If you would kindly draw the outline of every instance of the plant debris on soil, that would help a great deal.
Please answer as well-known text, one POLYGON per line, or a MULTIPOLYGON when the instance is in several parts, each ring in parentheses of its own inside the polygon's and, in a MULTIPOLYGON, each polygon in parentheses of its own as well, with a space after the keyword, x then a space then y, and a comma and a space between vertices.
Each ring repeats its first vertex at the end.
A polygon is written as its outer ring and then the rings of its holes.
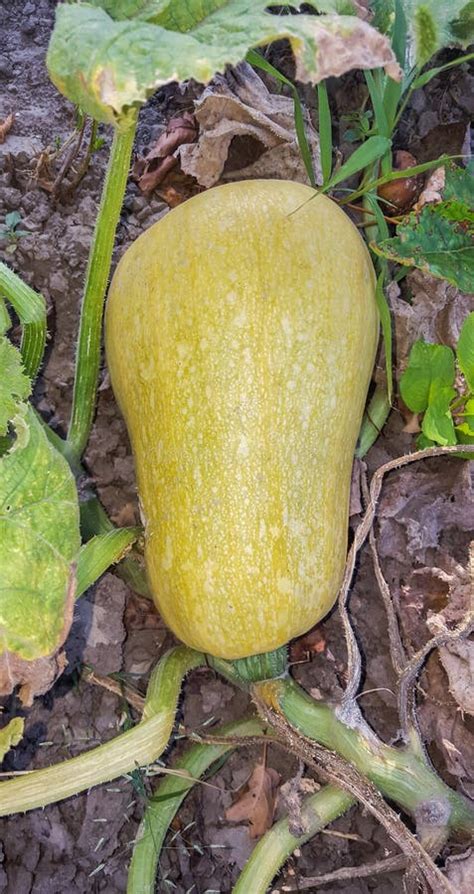
MULTIPOLYGON (((63 433, 70 405, 80 297, 110 138, 107 128, 98 128, 105 145, 93 151, 86 170, 76 184, 80 163, 72 160, 59 192, 48 191, 42 182, 47 161, 53 181, 65 160, 54 155, 75 129, 74 109, 49 83, 44 60, 54 14, 54 0, 14 1, 2 10, 0 61, 0 226, 8 213, 18 212, 23 234, 14 241, 0 240, 0 256, 47 298, 50 339, 46 366, 35 388, 35 405, 54 428, 63 433)), ((14 696, 4 701, 2 725, 13 716, 25 717, 25 738, 4 759, 2 773, 22 772, 57 762, 110 739, 140 715, 138 709, 150 670, 173 639, 150 602, 133 594, 115 574, 109 573, 76 604, 71 632, 66 643, 67 668, 52 689, 25 709, 14 696), (110 690, 91 681, 111 673, 119 684, 110 690), (135 694, 127 702, 127 687, 135 694)), ((232 176, 260 176, 265 157, 273 176, 297 177, 291 136, 292 100, 284 93, 242 110, 237 73, 233 83, 221 78, 213 88, 166 86, 141 112, 135 155, 142 166, 138 184, 130 179, 119 225, 115 262, 139 234, 162 216, 174 202, 172 192, 158 194, 167 176, 176 177, 180 157, 183 173, 208 186, 234 165, 232 176), (215 103, 223 103, 233 113, 219 120, 219 134, 205 122, 215 103), (198 172, 213 143, 220 168, 198 172)), ((455 458, 432 459, 392 472, 384 487, 377 514, 376 533, 380 563, 399 615, 404 643, 409 655, 427 641, 440 623, 456 620, 469 595, 465 579, 474 524, 474 503, 468 465, 455 458)), ((46 808, 0 821, 0 890, 14 894, 75 894, 124 892, 131 851, 150 783, 137 777, 118 780, 46 808)), ((318 785, 310 774, 304 777, 298 760, 278 750, 253 747, 237 751, 212 779, 212 787, 197 785, 176 818, 160 862, 157 891, 229 892, 254 846, 256 837, 287 809, 291 792, 318 785)), ((446 781, 473 795, 472 679, 474 671, 473 644, 466 641, 431 655, 418 685, 421 730, 434 765, 446 781)), ((362 552, 350 608, 365 659, 361 706, 369 722, 387 742, 397 737, 395 679, 388 652, 386 618, 368 545, 362 552)), ((462 66, 447 72, 416 93, 398 128, 399 146, 422 162, 439 154, 461 151, 473 95, 474 77, 462 66)), ((305 889, 304 879, 397 856, 396 847, 372 816, 355 807, 293 856, 272 888, 276 892, 305 889)), ((453 345, 473 300, 445 283, 417 271, 391 290, 397 377, 405 367, 412 342, 421 337, 453 345)), ((132 455, 124 424, 114 400, 104 366, 96 422, 85 457, 88 470, 108 514, 125 525, 139 522, 132 455)), ((294 677, 317 697, 336 700, 345 684, 346 656, 340 619, 335 612, 292 647, 294 677)), ((248 698, 206 670, 199 670, 186 683, 179 719, 184 729, 194 731, 243 716, 248 698)), ((396 403, 387 425, 365 461, 370 474, 385 461, 414 449, 403 406, 396 403)), ((396 862, 383 874, 329 880, 324 891, 354 894, 401 892, 402 872, 396 862)), ((346 151, 344 118, 360 106, 362 79, 354 73, 331 83, 331 99, 340 149, 346 151)), ((458 892, 474 890, 473 857, 454 844, 443 855, 448 857, 448 876, 458 892)), ((284 68, 286 50, 272 48, 270 58, 284 68)), ((181 194, 182 181, 169 180, 167 189, 181 194)), ((356 526, 361 514, 356 501, 351 523, 356 526)), ((272 90, 271 78, 265 78, 265 91, 272 90)))

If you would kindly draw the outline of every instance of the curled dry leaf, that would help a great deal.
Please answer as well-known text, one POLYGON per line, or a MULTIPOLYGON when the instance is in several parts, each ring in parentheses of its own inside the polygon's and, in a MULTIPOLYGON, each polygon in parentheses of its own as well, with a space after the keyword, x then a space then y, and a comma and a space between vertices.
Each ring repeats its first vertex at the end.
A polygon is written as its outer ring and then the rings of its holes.
MULTIPOLYGON (((436 635, 444 629, 458 623, 474 610, 473 598, 474 542, 471 546, 469 568, 463 568, 450 557, 446 557, 445 566, 448 570, 432 569, 448 587, 447 606, 440 612, 431 614, 427 621, 428 627, 432 635, 436 635)), ((450 692, 462 711, 474 715, 474 642, 465 637, 439 648, 439 657, 448 677, 450 692)))
POLYGON ((247 784, 246 789, 236 802, 225 812, 226 819, 233 822, 247 821, 249 825, 249 834, 251 838, 257 838, 263 835, 272 825, 280 776, 277 771, 262 764, 257 764, 247 784))
MULTIPOLYGON (((395 81, 400 81, 403 73, 387 38, 360 18, 356 17, 320 16, 309 21, 307 28, 311 27, 317 47, 318 82, 332 76, 340 76, 353 68, 360 69, 369 69, 383 66, 387 75, 395 81), (344 20, 344 28, 340 27, 344 20)), ((299 56, 296 60, 296 78, 304 82, 310 79, 304 65, 304 59, 299 56)))
POLYGON ((440 167, 431 172, 427 179, 424 187, 416 203, 413 207, 414 212, 419 212, 426 204, 438 203, 442 201, 442 192, 445 186, 446 178, 446 174, 445 167, 440 167))
MULTIPOLYGON (((195 104, 195 116, 199 125, 199 138, 197 143, 181 146, 178 151, 183 171, 192 176, 203 186, 209 188, 221 178, 225 180, 259 178, 293 179, 308 182, 295 132, 293 102, 289 97, 270 93, 261 79, 247 63, 242 63, 222 76, 217 75, 195 104)), ((317 182, 321 182, 318 137, 308 120, 306 131, 311 150, 317 182)))
POLYGON ((400 289, 396 283, 392 283, 387 290, 387 295, 393 316, 396 365, 398 373, 404 369, 411 347, 416 340, 421 338, 432 343, 441 343, 454 347, 457 343, 462 325, 467 315, 472 309, 472 295, 465 294, 448 283, 417 270, 407 276, 407 283, 411 296, 410 304, 400 297, 400 289))
POLYGON ((14 122, 14 113, 10 113, 3 121, 0 121, 0 144, 4 143, 6 138, 12 127, 14 122))
MULTIPOLYGON (((379 196, 389 203, 398 211, 407 211, 411 208, 418 197, 423 185, 423 175, 415 175, 415 176, 394 180, 380 186, 377 191, 379 196)), ((404 150, 399 150, 395 153, 394 160, 394 170, 407 170, 417 164, 416 158, 410 153, 404 150)))
POLYGON ((459 894, 471 894, 474 890, 474 851, 471 849, 464 853, 449 857, 446 862, 446 868, 445 873, 453 888, 459 894))
POLYGON ((165 130, 144 157, 138 157, 134 165, 133 174, 142 192, 148 194, 165 179, 166 175, 178 164, 178 157, 175 151, 183 144, 193 143, 197 137, 197 125, 194 117, 190 112, 186 112, 171 118, 165 130))

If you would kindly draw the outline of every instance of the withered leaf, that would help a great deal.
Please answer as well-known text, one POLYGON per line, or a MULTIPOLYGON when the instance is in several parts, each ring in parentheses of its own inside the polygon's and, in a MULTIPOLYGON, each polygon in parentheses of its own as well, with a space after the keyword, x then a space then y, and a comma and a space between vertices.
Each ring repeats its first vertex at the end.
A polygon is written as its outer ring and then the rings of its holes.
POLYGON ((166 176, 178 163, 178 158, 175 153, 178 147, 183 144, 193 143, 197 137, 197 125, 194 117, 191 113, 186 112, 171 118, 165 130, 148 152, 146 156, 137 158, 134 168, 134 175, 142 192, 149 194, 164 180, 166 176))
POLYGON ((2 121, 0 121, 0 144, 4 143, 7 136, 13 126, 15 114, 12 112, 2 121))
POLYGON ((246 789, 236 802, 225 812, 226 819, 235 822, 247 821, 249 825, 249 835, 253 838, 257 838, 263 835, 272 825, 275 808, 276 797, 280 778, 279 773, 272 768, 268 768, 263 764, 257 764, 247 784, 246 789))

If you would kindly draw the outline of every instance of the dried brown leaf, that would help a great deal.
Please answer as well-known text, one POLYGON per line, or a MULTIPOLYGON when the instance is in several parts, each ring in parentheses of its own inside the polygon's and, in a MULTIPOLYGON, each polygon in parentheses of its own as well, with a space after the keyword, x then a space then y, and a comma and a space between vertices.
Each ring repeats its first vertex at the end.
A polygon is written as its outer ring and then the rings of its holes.
POLYGON ((419 212, 425 205, 442 201, 442 192, 445 186, 446 172, 444 167, 440 167, 431 172, 427 179, 426 183, 416 203, 413 207, 414 212, 419 212))
POLYGON ((135 163, 133 172, 141 190, 146 194, 152 192, 165 178, 170 171, 178 165, 178 157, 176 151, 180 145, 192 143, 197 139, 197 127, 195 118, 191 113, 186 112, 171 118, 165 130, 148 152, 145 157, 139 157, 135 163))
POLYGON ((424 274, 420 271, 415 271, 407 277, 407 283, 411 298, 410 303, 400 297, 400 289, 396 283, 391 284, 387 292, 394 319, 395 352, 397 368, 400 372, 406 366, 408 355, 414 342, 421 338, 432 343, 441 343, 454 347, 457 343, 461 327, 467 315, 473 308, 473 296, 464 294, 445 281, 424 274))
POLYGON ((272 825, 275 808, 276 798, 280 777, 277 771, 262 764, 257 764, 247 784, 246 789, 236 802, 225 812, 226 819, 233 822, 247 821, 249 825, 249 834, 251 838, 257 838, 263 835, 272 825))
MULTIPOLYGON (((341 30, 336 17, 331 21, 329 17, 319 20, 316 16, 312 22, 312 29, 318 48, 318 81, 334 76, 340 76, 351 69, 362 69, 383 67, 388 76, 397 81, 401 80, 403 73, 395 57, 389 40, 360 18, 354 17, 349 28, 341 30)), ((311 80, 303 65, 300 56, 296 61, 296 76, 298 80, 305 81, 311 80)))
POLYGON ((12 111, 3 121, 0 121, 0 144, 4 143, 6 138, 8 134, 12 128, 14 121, 15 116, 12 111))
POLYGON ((446 876, 458 894, 471 894, 474 890, 474 852, 471 848, 466 853, 450 857, 446 860, 446 876))
MULTIPOLYGON (((430 631, 434 636, 445 627, 458 623, 473 610, 474 542, 471 546, 470 568, 464 568, 449 557, 446 557, 446 565, 449 570, 433 569, 448 588, 447 606, 439 613, 431 614, 427 622, 430 631)), ((474 715, 474 641, 467 639, 461 639, 440 648, 439 657, 448 677, 450 692, 462 711, 474 715)))
MULTIPOLYGON (((261 79, 247 62, 241 64, 222 75, 216 76, 195 104, 195 115, 199 125, 199 139, 197 143, 180 147, 179 154, 183 171, 196 178, 202 186, 211 187, 221 178, 227 180, 257 178, 293 179, 308 182, 295 133, 293 102, 289 97, 270 93, 261 79)), ((312 152, 317 181, 321 182, 318 138, 308 119, 307 134, 312 152)))

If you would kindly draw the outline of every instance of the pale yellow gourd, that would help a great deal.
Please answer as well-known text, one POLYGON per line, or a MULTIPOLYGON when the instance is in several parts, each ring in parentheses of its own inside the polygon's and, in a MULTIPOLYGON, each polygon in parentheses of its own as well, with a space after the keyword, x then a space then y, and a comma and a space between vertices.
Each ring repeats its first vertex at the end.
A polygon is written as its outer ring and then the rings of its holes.
POLYGON ((272 650, 309 629, 330 610, 337 596, 346 555, 351 466, 378 340, 378 327, 373 268, 360 234, 337 204, 303 185, 281 181, 245 181, 208 190, 176 208, 135 241, 119 263, 110 290, 106 319, 106 349, 112 383, 132 440, 146 539, 145 557, 151 590, 163 618, 181 641, 215 656, 234 659, 272 650))

